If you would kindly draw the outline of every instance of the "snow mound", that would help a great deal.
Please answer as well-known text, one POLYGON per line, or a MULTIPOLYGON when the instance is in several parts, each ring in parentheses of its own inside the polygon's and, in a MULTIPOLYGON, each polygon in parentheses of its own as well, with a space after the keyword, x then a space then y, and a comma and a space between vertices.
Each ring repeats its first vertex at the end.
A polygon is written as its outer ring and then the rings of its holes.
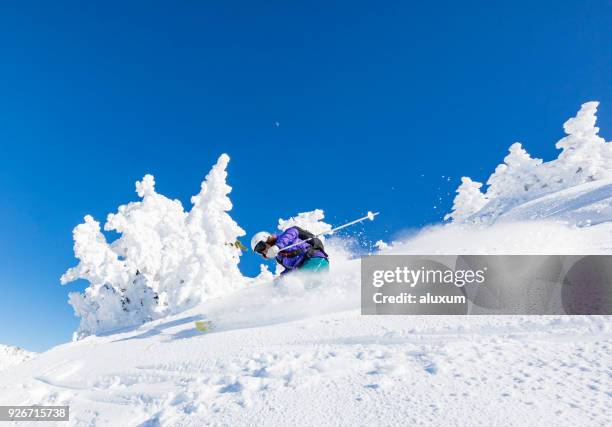
POLYGON ((0 344, 0 372, 8 368, 24 362, 34 358, 36 354, 17 347, 13 347, 0 344))
POLYGON ((481 192, 482 184, 465 177, 458 188, 452 211, 444 219, 451 219, 455 222, 489 223, 495 221, 506 212, 517 206, 548 194, 555 193, 576 186, 595 181, 612 179, 612 145, 599 136, 599 128, 595 126, 598 102, 588 102, 583 104, 576 116, 566 121, 564 125, 566 136, 556 143, 556 147, 562 150, 557 159, 547 162, 531 157, 519 142, 512 144, 503 164, 499 164, 487 181, 486 192, 481 192))

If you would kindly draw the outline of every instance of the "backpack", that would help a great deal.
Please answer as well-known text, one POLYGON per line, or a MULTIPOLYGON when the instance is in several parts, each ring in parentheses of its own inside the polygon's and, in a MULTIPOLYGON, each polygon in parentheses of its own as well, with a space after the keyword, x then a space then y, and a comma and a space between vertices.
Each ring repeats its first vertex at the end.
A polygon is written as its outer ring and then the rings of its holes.
MULTIPOLYGON (((311 232, 302 228, 297 226, 293 226, 298 232, 298 238, 304 241, 309 240, 305 243, 308 243, 310 247, 306 253, 306 258, 311 258, 315 252, 319 251, 323 253, 326 259, 328 256, 324 249, 324 246, 321 240, 318 238, 311 232)), ((296 250, 283 253, 280 256, 290 258, 299 254, 302 250, 298 249, 296 250)))

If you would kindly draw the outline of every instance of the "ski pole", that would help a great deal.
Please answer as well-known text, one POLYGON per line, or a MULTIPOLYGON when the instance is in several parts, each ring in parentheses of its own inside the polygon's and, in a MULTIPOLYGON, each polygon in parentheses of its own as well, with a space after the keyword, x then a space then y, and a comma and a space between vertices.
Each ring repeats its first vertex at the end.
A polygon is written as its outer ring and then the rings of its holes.
POLYGON ((373 212, 367 212, 369 213, 365 216, 337 227, 325 232, 320 233, 303 241, 289 245, 279 250, 281 252, 291 248, 299 245, 302 243, 324 235, 331 234, 339 230, 361 222, 367 219, 374 220, 374 217, 380 214, 380 212, 371 213, 373 212))

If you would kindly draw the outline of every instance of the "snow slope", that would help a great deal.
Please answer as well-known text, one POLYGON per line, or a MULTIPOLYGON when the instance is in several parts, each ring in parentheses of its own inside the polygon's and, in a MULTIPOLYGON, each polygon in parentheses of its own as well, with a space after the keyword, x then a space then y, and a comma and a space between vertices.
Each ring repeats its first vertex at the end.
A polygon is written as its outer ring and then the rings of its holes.
MULTIPOLYGON (((382 251, 383 253, 422 254, 456 254, 460 253, 481 254, 612 254, 612 180, 600 180, 579 185, 518 204, 497 216, 492 224, 488 222, 458 222, 430 227, 422 230, 415 236, 393 244, 382 251)), ((474 214, 471 218, 488 217, 487 208, 474 214)))
POLYGON ((0 371, 4 370, 8 368, 31 359, 36 356, 36 353, 33 353, 20 348, 8 346, 0 344, 0 371))
MULTIPOLYGON (((359 262, 347 260, 335 264, 331 276, 317 283, 296 278, 282 284, 259 283, 225 297, 211 300, 182 313, 112 334, 96 336, 55 347, 36 358, 0 374, 0 404, 70 404, 72 426, 128 425, 133 426, 271 425, 552 425, 609 425, 612 421, 609 409, 612 398, 612 322, 609 317, 563 316, 360 316, 359 311, 359 262), (194 330, 193 321, 205 318, 215 322, 215 331, 203 335, 194 330)), ((392 252, 464 251, 474 253, 587 253, 610 252, 611 223, 603 220, 587 228, 573 225, 586 207, 612 196, 609 184, 601 182, 518 206, 507 213, 508 222, 500 220, 491 226, 456 224, 433 227, 385 250, 392 252), (547 222, 508 220, 522 215, 547 222), (554 221, 571 218, 571 225, 554 221)))
POLYGON ((591 226, 609 221, 612 217, 612 180, 608 179, 578 185, 565 190, 543 196, 522 204, 521 204, 499 216, 498 221, 512 222, 530 220, 554 219, 578 226, 591 226))
POLYGON ((604 425, 610 422, 609 406, 612 396, 610 370, 612 329, 610 319, 585 317, 560 318, 538 317, 360 317, 356 310, 249 328, 225 329, 202 336, 190 327, 198 314, 193 312, 149 324, 132 331, 103 337, 93 337, 54 348, 38 358, 1 375, 0 404, 71 404, 71 425, 166 425, 187 426, 220 425, 394 425, 434 423, 448 425, 604 425))

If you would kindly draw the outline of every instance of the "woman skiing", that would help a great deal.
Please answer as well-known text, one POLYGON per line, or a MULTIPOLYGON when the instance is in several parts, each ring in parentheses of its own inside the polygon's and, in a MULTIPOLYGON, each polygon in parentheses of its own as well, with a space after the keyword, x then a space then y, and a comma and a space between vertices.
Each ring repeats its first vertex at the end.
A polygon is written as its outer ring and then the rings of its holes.
POLYGON ((291 227, 280 234, 273 234, 263 231, 256 233, 251 240, 251 248, 262 256, 267 259, 274 259, 286 269, 281 274, 299 270, 301 271, 318 272, 327 271, 329 268, 328 256, 325 251, 322 242, 313 234, 299 227, 291 227))

